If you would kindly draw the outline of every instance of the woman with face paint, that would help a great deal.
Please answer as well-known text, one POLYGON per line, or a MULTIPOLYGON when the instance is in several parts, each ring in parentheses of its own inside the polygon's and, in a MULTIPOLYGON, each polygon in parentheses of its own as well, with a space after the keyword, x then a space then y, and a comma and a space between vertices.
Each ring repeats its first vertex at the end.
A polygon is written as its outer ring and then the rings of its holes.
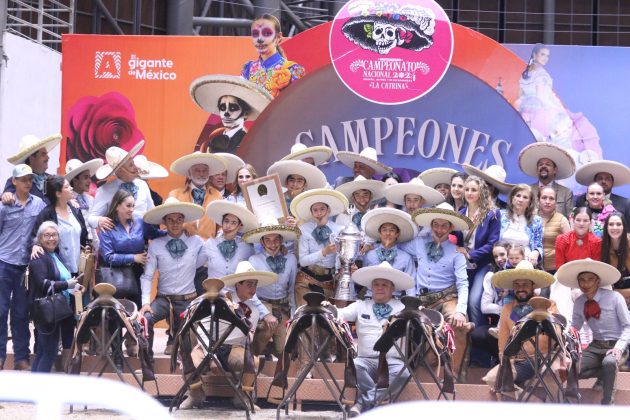
POLYGON ((282 40, 282 34, 279 21, 274 15, 264 14, 253 22, 251 26, 251 34, 253 43, 259 55, 258 60, 246 62, 242 70, 242 77, 262 87, 275 97, 292 82, 303 77, 305 73, 304 68, 297 63, 287 60, 283 50, 279 45, 282 40))

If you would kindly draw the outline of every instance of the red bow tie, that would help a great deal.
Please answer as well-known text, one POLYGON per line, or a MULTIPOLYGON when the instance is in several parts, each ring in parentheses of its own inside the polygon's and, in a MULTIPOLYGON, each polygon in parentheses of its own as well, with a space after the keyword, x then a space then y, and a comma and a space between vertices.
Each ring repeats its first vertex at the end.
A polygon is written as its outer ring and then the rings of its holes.
POLYGON ((601 309, 597 301, 593 300, 587 300, 587 301, 584 306, 584 314, 585 318, 587 321, 592 317, 596 319, 599 319, 601 314, 601 309))
POLYGON ((246 319, 250 317, 252 312, 251 309, 246 303, 242 302, 238 302, 238 304, 246 319))

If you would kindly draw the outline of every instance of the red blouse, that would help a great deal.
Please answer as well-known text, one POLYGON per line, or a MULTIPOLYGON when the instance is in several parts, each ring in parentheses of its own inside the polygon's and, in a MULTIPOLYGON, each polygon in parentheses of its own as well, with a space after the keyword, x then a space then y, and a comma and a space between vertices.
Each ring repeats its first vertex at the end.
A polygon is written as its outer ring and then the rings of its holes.
POLYGON ((563 264, 567 262, 581 259, 590 258, 597 261, 601 261, 601 249, 602 239, 590 232, 582 239, 583 243, 578 245, 577 240, 578 240, 576 232, 573 230, 571 231, 557 236, 555 244, 556 246, 556 269, 560 268, 563 264))

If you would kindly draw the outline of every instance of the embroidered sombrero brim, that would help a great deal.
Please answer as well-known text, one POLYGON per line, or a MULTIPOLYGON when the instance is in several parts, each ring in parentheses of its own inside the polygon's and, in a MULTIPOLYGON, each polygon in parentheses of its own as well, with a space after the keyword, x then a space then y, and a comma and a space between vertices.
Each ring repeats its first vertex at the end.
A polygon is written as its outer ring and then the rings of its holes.
POLYGON ((229 153, 225 153, 222 152, 218 153, 214 153, 214 155, 223 158, 225 162, 227 170, 227 177, 226 175, 227 183, 229 184, 233 183, 236 177, 238 170, 244 166, 245 166, 245 162, 241 158, 236 155, 229 153))
POLYGON ((145 213, 143 219, 145 223, 158 225, 163 223, 163 219, 166 215, 176 213, 183 214, 186 222, 197 220, 203 216, 204 212, 203 207, 193 203, 183 202, 179 201, 174 203, 165 203, 151 209, 145 213))
POLYGON ((355 283, 368 288, 372 288, 372 281, 376 279, 385 279, 391 281, 394 285, 396 290, 406 290, 412 288, 415 284, 415 279, 409 275, 399 270, 392 268, 383 267, 379 265, 375 265, 373 266, 363 267, 356 271, 352 275, 352 279, 355 283))
POLYGON ((225 287, 234 287, 238 283, 245 280, 257 280, 257 287, 262 287, 270 285, 274 283, 278 280, 278 276, 276 273, 265 271, 256 271, 258 270, 228 275, 220 279, 224 283, 225 287))
POLYGON ((440 167, 438 168, 433 168, 423 171, 419 176, 426 186, 433 188, 440 184, 446 184, 450 186, 452 176, 458 171, 451 168, 446 168, 440 167))
POLYGON ((22 148, 14 155, 6 159, 8 162, 14 165, 22 163, 30 156, 38 150, 44 147, 49 152, 57 146, 60 142, 62 138, 62 134, 56 134, 40 139, 31 143, 27 146, 22 148))
POLYGON ((201 153, 198 152, 186 155, 179 158, 172 163, 170 168, 173 173, 187 177, 189 169, 193 166, 199 164, 203 164, 209 166, 209 175, 215 175, 226 171, 227 167, 227 164, 224 158, 216 154, 208 153, 201 153))
POLYGON ((492 284, 496 287, 504 289, 513 289, 513 282, 516 280, 531 280, 534 284, 534 288, 542 288, 550 286, 554 281, 554 277, 550 274, 542 270, 534 269, 521 269, 515 268, 513 269, 508 269, 495 273, 492 277, 492 284))
POLYGON ((473 223, 469 218, 455 211, 451 210, 436 208, 422 208, 415 211, 411 216, 411 217, 418 226, 429 227, 434 219, 439 219, 448 220, 453 226, 452 230, 459 231, 472 229, 473 223))
POLYGON ((421 196, 425 201, 424 205, 433 206, 443 202, 445 199, 443 195, 432 187, 410 183, 399 183, 387 186, 384 192, 386 199, 392 203, 399 205, 404 205, 404 199, 407 194, 413 194, 421 196))
POLYGON ((304 177, 306 180, 305 191, 318 188, 324 188, 327 182, 326 177, 323 172, 316 167, 308 163, 296 160, 286 160, 282 161, 278 161, 271 165, 267 171, 267 175, 278 173, 282 187, 287 187, 286 182, 288 175, 298 175, 304 177))
POLYGON ((347 182, 337 187, 335 190, 341 193, 345 196, 350 200, 354 192, 360 190, 369 190, 372 194, 371 200, 377 200, 384 197, 385 191, 386 186, 384 182, 375 180, 371 180, 363 179, 365 180, 353 181, 347 182))
POLYGON ((571 177, 575 172, 576 165, 574 160, 566 150, 552 143, 543 143, 539 142, 528 145, 522 149, 519 155, 519 166, 522 172, 534 178, 538 178, 537 164, 540 159, 545 158, 549 159, 555 163, 557 170, 556 179, 563 179, 571 177))
POLYGON ((268 92, 257 85, 239 76, 223 75, 207 75, 196 79, 191 83, 190 90, 190 95, 195 103, 207 112, 219 115, 218 104, 220 97, 229 95, 240 99, 247 103, 251 109, 247 117, 247 121, 254 121, 265 108, 274 99, 268 92))
POLYGON ((589 259, 582 259, 568 262, 562 265, 556 272, 555 277, 560 283, 570 288, 580 288, 577 279, 578 275, 583 272, 591 272, 597 275, 600 280, 600 287, 610 286, 617 282, 620 278, 621 274, 618 269, 606 263, 589 259))
POLYGON ((96 171, 95 175, 97 178, 102 180, 107 178, 113 174, 127 162, 140 152, 144 145, 144 140, 141 140, 129 150, 124 157, 117 162, 113 163, 107 162, 96 171))
POLYGON ((360 155, 356 153, 352 152, 339 152, 336 156, 339 161, 346 166, 353 168, 355 162, 360 162, 370 167, 374 170, 376 174, 384 174, 392 171, 392 168, 377 161, 360 155))
POLYGON ((384 207, 370 210, 364 215, 361 221, 362 230, 371 238, 378 241, 380 239, 379 228, 385 223, 391 223, 395 225, 399 228, 400 232, 397 242, 401 243, 413 239, 417 234, 417 227, 408 213, 397 209, 384 207))
POLYGON ((223 216, 227 214, 231 214, 237 217, 241 221, 242 226, 239 232, 246 232, 254 229, 259 225, 255 216, 249 209, 242 205, 224 200, 216 200, 211 202, 207 205, 206 212, 207 216, 214 221, 217 225, 221 225, 223 221, 223 216))
POLYGON ((301 221, 306 222, 312 220, 311 207, 317 203, 324 203, 328 205, 331 212, 329 217, 332 217, 346 211, 349 205, 348 199, 342 194, 340 192, 324 188, 319 189, 314 189, 300 194, 292 200, 290 208, 292 214, 296 216, 301 221))
MULTIPOLYGON (((82 164, 78 166, 66 173, 65 178, 70 182, 77 176, 85 171, 89 171, 90 177, 95 175, 98 168, 102 167, 104 162, 103 159, 96 158, 82 164)), ((65 167, 68 169, 68 166, 65 167)))
POLYGON ((312 158, 316 167, 326 162, 331 159, 332 153, 332 149, 328 147, 324 146, 313 146, 284 156, 281 160, 296 160, 300 161, 308 158, 312 158))
POLYGON ((595 176, 599 173, 608 173, 612 175, 614 180, 614 186, 624 185, 630 183, 630 169, 625 165, 616 161, 606 160, 600 160, 587 163, 582 166, 576 171, 575 178, 579 184, 587 186, 593 183, 595 176))
POLYGON ((244 233, 242 237, 243 241, 254 244, 259 243, 262 238, 267 235, 274 234, 282 235, 283 241, 294 241, 298 239, 301 233, 298 228, 282 225, 272 225, 270 226, 262 226, 244 233))
POLYGON ((500 193, 508 195, 516 184, 511 184, 497 179, 489 175, 485 172, 471 165, 467 164, 462 164, 462 167, 467 174, 480 177, 481 178, 498 189, 500 193))

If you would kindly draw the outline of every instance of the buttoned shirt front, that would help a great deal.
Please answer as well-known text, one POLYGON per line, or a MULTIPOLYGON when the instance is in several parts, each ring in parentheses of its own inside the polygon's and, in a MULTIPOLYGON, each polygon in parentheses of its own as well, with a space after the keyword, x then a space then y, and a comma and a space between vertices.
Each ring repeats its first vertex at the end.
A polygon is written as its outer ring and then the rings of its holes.
MULTIPOLYGON (((333 253, 323 256, 322 249, 328 244, 319 244, 315 239, 312 234, 317 225, 315 221, 310 221, 300 226, 301 234, 299 241, 299 261, 301 266, 306 267, 312 265, 316 265, 328 268, 334 268, 336 265, 336 260, 337 254, 333 253)), ((329 220, 326 225, 331 229, 333 237, 339 234, 343 227, 329 220)))
POLYGON ((208 278, 221 278, 227 275, 235 273, 238 263, 249 259, 254 252, 253 246, 245 242, 238 236, 234 238, 237 247, 234 256, 228 260, 222 255, 218 247, 219 244, 225 240, 221 231, 216 238, 209 238, 205 243, 204 248, 207 255, 208 269, 208 278))
MULTIPOLYGON (((391 248, 396 249, 396 256, 392 262, 390 262, 392 268, 396 269, 409 275, 414 279, 416 276, 416 269, 414 261, 411 255, 401 249, 398 245, 395 245, 391 248)), ((368 252, 363 259, 363 267, 378 265, 382 263, 378 256, 378 250, 384 247, 379 243, 376 248, 368 252)), ((393 293, 396 297, 400 295, 400 290, 393 293)), ((371 296, 371 289, 368 288, 367 296, 371 296)), ((415 287, 409 291, 413 291, 412 295, 415 295, 415 287)))
MULTIPOLYGON (((88 221, 89 225, 94 228, 98 228, 98 222, 100 218, 106 215, 114 195, 120 188, 123 183, 120 179, 117 178, 103 185, 97 189, 93 204, 89 214, 88 221)), ((151 196, 150 190, 147 183, 143 180, 137 178, 132 181, 138 188, 135 200, 134 215, 143 217, 146 212, 154 207, 154 203, 151 196)))
POLYGON ((6 263, 22 266, 28 265, 30 258, 30 249, 26 249, 34 224, 39 213, 46 207, 46 203, 39 197, 30 194, 23 206, 18 200, 12 205, 6 206, 0 203, 0 260, 6 263))
MULTIPOLYGON (((263 299, 270 299, 275 300, 288 298, 292 312, 296 309, 295 298, 295 281, 297 273, 297 260, 293 254, 290 253, 285 256, 286 260, 284 271, 278 274, 278 280, 270 285, 262 287, 258 287, 256 293, 259 298, 263 299)), ((250 256, 249 261, 256 270, 272 272, 266 260, 270 255, 266 251, 250 256)))

